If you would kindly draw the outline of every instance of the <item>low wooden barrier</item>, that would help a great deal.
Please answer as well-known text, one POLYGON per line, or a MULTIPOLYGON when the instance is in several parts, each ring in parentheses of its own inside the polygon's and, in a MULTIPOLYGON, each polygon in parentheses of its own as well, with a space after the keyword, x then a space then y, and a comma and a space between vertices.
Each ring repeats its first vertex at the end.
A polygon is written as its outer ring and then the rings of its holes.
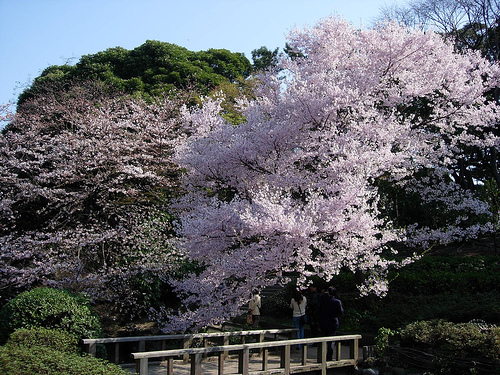
MULTIPOLYGON (((126 337, 88 339, 81 340, 86 347, 87 352, 94 356, 96 356, 97 344, 114 345, 114 362, 118 364, 120 356, 120 344, 127 343, 137 343, 137 352, 142 352, 146 351, 146 343, 159 342, 162 350, 166 350, 167 342, 180 342, 179 346, 183 349, 187 349, 191 347, 192 343, 201 339, 203 347, 207 347, 209 340, 219 340, 222 345, 229 345, 231 338, 236 339, 241 339, 243 345, 248 337, 256 337, 257 342, 263 342, 266 336, 273 336, 274 340, 278 340, 278 336, 284 336, 290 338, 297 332, 297 329, 269 329, 267 330, 228 331, 220 332, 189 334, 163 335, 126 337)), ((186 353, 183 358, 187 363, 189 355, 186 353)))
POLYGON ((224 363, 226 357, 225 353, 232 352, 238 354, 238 371, 233 374, 252 375, 289 374, 313 371, 319 371, 322 375, 326 375, 327 369, 332 368, 355 366, 358 359, 358 345, 362 335, 346 335, 327 337, 250 343, 237 345, 227 345, 203 348, 194 348, 132 353, 132 356, 136 362, 136 371, 141 375, 148 375, 149 358, 164 358, 167 362, 166 371, 167 375, 174 375, 173 359, 186 355, 190 355, 191 375, 202 375, 202 357, 209 354, 218 355, 218 375, 225 375, 224 363), (249 371, 250 355, 252 350, 262 351, 261 360, 261 369, 257 371, 249 371), (273 348, 280 350, 280 367, 269 369, 269 350, 273 348), (291 365, 291 348, 302 343, 300 364, 291 365), (308 349, 309 344, 317 344, 317 354, 315 364, 308 360, 308 349), (335 345, 335 359, 328 362, 326 357, 328 344, 335 345), (349 358, 342 358, 342 344, 347 342, 349 346, 349 358))

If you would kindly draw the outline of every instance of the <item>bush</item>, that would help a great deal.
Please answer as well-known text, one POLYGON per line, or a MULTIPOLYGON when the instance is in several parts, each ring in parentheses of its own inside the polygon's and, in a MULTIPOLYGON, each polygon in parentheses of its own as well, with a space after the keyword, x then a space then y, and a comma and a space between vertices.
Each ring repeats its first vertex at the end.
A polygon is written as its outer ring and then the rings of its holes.
POLYGON ((22 328, 18 329, 12 333, 8 341, 8 345, 14 347, 14 346, 30 348, 36 346, 44 346, 56 350, 69 353, 76 352, 77 350, 78 340, 69 332, 60 330, 39 327, 28 329, 22 328))
POLYGON ((500 358, 500 329, 496 327, 489 329, 484 329, 479 325, 471 323, 466 323, 456 324, 440 320, 436 321, 424 321, 411 323, 401 330, 401 345, 419 348, 423 350, 430 350, 452 355, 453 356, 468 357, 485 358, 496 360, 500 358))
POLYGON ((22 293, 5 305, 0 312, 0 343, 5 342, 13 331, 18 328, 25 328, 40 327, 62 329, 67 331, 74 335, 77 339, 97 337, 101 331, 98 317, 92 311, 87 299, 81 296, 74 295, 62 290, 47 288, 37 288, 23 293, 22 293))
POLYGON ((4 375, 37 375, 41 374, 54 375, 79 375, 84 374, 107 375, 124 375, 129 373, 115 365, 87 355, 82 356, 77 353, 76 340, 73 335, 65 331, 53 330, 41 328, 15 330, 4 347, 0 347, 0 373, 4 375))

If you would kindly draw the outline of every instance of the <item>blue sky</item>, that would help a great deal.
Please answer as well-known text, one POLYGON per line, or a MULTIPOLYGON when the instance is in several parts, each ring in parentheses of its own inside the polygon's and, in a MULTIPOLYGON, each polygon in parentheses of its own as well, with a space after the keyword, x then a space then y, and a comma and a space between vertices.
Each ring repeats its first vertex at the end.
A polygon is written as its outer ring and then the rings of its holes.
POLYGON ((116 46, 132 49, 142 44, 147 40, 157 40, 176 44, 194 51, 205 50, 212 48, 224 48, 234 52, 242 52, 251 60, 251 51, 262 46, 272 49, 284 47, 287 34, 291 29, 314 25, 317 21, 330 15, 340 15, 357 26, 362 23, 368 27, 379 14, 382 6, 398 3, 405 4, 404 0, 204 0, 0 0, 0 103, 14 102, 24 87, 50 65, 61 65, 67 62, 76 63, 82 55, 91 54, 116 46))

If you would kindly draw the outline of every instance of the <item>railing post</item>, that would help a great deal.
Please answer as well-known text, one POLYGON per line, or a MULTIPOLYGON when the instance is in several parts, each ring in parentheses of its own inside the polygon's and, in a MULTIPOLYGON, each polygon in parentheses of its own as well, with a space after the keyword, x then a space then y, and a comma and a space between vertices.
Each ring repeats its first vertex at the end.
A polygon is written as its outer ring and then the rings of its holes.
POLYGON ((339 361, 341 360, 341 349, 342 343, 341 341, 337 341, 336 343, 337 351, 336 356, 336 360, 339 361))
POLYGON ((301 363, 302 365, 306 365, 307 363, 307 356, 308 348, 307 344, 302 344, 301 355, 301 363))
POLYGON ((139 341, 138 350, 140 352, 144 352, 145 350, 145 340, 141 340, 139 341))
POLYGON ((140 375, 148 375, 148 358, 146 357, 147 358, 142 358, 138 360, 136 360, 136 372, 140 375))
POLYGON ((96 356, 96 343, 94 342, 90 342, 92 343, 88 344, 88 353, 94 357, 96 356))
POLYGON ((318 347, 318 362, 321 363, 321 375, 326 375, 327 371, 327 363, 326 359, 327 355, 327 347, 328 341, 322 341, 318 347))
MULTIPOLYGON (((223 337, 223 346, 225 346, 229 345, 229 337, 230 336, 226 335, 224 336, 223 337)), ((227 358, 229 354, 229 351, 227 350, 226 349, 223 353, 224 358, 227 358)))
MULTIPOLYGON (((184 338, 183 337, 182 342, 183 349, 188 349, 190 345, 189 346, 190 339, 188 338, 184 338)), ((189 356, 188 354, 184 354, 183 357, 183 363, 188 363, 189 361, 189 356)))
POLYGON ((117 343, 119 342, 115 343, 114 357, 115 363, 115 364, 119 364, 119 343, 117 343))
POLYGON ((198 354, 192 354, 191 357, 191 375, 202 375, 202 354, 200 353, 196 353, 198 354))
POLYGON ((249 367, 250 349, 246 346, 240 351, 239 355, 238 366, 238 372, 243 375, 248 375, 249 371, 249 367))
POLYGON ((290 345, 285 345, 282 351, 281 366, 284 370, 283 374, 288 375, 290 374, 290 362, 291 358, 290 345))
MULTIPOLYGON (((163 340, 161 342, 161 350, 166 350, 166 342, 167 341, 163 340)), ((165 357, 161 357, 161 361, 164 361, 166 358, 165 357)))
POLYGON ((267 371, 268 369, 269 352, 267 348, 263 348, 262 355, 262 371, 267 371))
POLYGON ((167 360, 167 375, 173 375, 174 373, 173 363, 173 359, 172 357, 168 357, 167 360))
MULTIPOLYGON (((263 343, 265 338, 265 334, 264 333, 260 333, 262 334, 259 334, 259 343, 263 343)), ((262 356, 263 352, 263 348, 261 347, 259 350, 259 356, 262 356)))
POLYGON ((355 338, 354 340, 353 357, 356 364, 359 356, 359 343, 357 338, 355 338))
MULTIPOLYGON (((205 348, 207 347, 208 339, 205 337, 203 337, 202 340, 202 347, 205 348)), ((208 357, 208 353, 204 353, 203 357, 206 358, 208 357)))
POLYGON ((224 366, 225 352, 219 352, 218 355, 218 375, 223 375, 224 373, 224 366))

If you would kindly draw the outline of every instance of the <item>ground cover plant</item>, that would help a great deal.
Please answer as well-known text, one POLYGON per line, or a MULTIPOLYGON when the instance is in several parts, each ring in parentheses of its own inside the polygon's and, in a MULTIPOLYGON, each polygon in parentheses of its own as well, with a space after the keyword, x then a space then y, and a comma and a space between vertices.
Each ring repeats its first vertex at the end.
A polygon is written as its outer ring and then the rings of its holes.
POLYGON ((415 322, 407 325, 396 331, 381 327, 377 336, 377 357, 367 361, 367 365, 382 367, 395 366, 409 369, 408 372, 424 373, 433 375, 456 374, 474 374, 483 375, 496 374, 500 370, 498 360, 500 353, 500 328, 477 320, 469 323, 453 323, 443 320, 433 320, 415 322))
POLYGON ((31 328, 38 327, 58 329, 66 331, 77 340, 84 338, 94 338, 99 336, 101 332, 101 327, 99 319, 90 305, 89 300, 80 295, 75 295, 65 291, 44 287, 42 288, 36 288, 22 293, 4 305, 0 312, 0 343, 4 343, 15 330, 21 328, 31 328))
POLYGON ((500 356, 500 328, 494 326, 489 328, 487 324, 482 325, 478 323, 453 323, 441 320, 435 320, 431 321, 421 321, 412 323, 402 328, 399 334, 401 345, 422 348, 428 350, 452 353, 458 356, 465 357, 481 357, 496 361, 500 356))
POLYGON ((48 374, 55 375, 89 374, 104 375, 123 375, 129 373, 118 366, 90 356, 81 354, 77 346, 78 340, 69 331, 41 328, 31 328, 29 329, 19 329, 13 332, 6 344, 0 347, 0 373, 7 375, 13 375, 17 374, 30 375, 48 374))

